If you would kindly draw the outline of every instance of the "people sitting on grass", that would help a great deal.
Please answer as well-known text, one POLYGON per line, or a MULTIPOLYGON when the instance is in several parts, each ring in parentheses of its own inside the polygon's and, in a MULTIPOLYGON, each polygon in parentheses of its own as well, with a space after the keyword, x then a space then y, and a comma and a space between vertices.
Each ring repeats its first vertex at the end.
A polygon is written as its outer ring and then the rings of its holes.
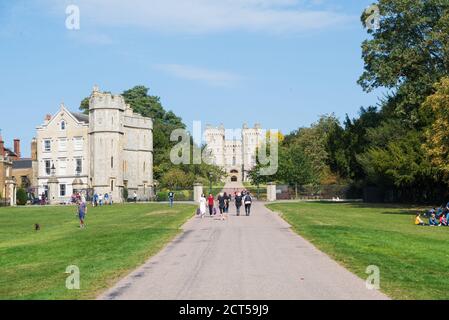
POLYGON ((439 226, 439 222, 436 218, 436 216, 434 212, 429 219, 429 225, 432 226, 439 226))

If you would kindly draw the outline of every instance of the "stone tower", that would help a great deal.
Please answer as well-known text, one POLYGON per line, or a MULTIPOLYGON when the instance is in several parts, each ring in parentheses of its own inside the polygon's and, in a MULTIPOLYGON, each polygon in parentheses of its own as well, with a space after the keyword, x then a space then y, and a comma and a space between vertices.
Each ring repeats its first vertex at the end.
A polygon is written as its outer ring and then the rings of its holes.
POLYGON ((214 161, 214 164, 221 167, 225 167, 225 129, 223 125, 217 128, 208 125, 205 130, 204 135, 208 150, 211 156, 214 161))
POLYGON ((243 166, 244 180, 246 181, 248 177, 248 172, 253 169, 256 164, 257 154, 257 149, 263 141, 263 130, 259 124, 255 124, 254 128, 250 128, 244 123, 242 130, 242 142, 243 162, 243 166))
POLYGON ((90 98, 89 107, 89 145, 91 158, 90 161, 90 184, 97 194, 107 194, 112 195, 114 201, 119 202, 122 197, 123 187, 123 171, 121 167, 123 154, 124 134, 123 122, 126 105, 124 98, 119 95, 113 95, 109 93, 101 93, 96 86, 90 98))

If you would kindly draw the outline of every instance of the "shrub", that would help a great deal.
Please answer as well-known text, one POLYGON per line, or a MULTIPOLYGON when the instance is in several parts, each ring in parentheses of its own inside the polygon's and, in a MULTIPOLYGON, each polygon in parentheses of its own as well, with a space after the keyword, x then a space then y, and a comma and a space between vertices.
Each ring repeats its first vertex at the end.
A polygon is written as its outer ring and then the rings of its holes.
POLYGON ((28 198, 27 193, 23 188, 19 188, 16 193, 17 203, 18 205, 22 206, 26 205, 28 198))

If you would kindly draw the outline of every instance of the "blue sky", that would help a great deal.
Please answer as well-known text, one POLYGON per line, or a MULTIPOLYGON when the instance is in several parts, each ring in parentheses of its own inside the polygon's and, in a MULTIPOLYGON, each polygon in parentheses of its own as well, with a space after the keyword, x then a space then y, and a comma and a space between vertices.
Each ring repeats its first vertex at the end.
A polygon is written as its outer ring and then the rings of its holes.
POLYGON ((240 128, 244 121, 251 125, 259 121, 264 128, 280 129, 284 133, 312 123, 322 114, 334 113, 342 120, 345 115, 356 116, 360 107, 376 104, 378 93, 365 94, 356 82, 363 70, 360 45, 367 35, 359 20, 360 14, 373 1, 357 0, 131 0, 126 1, 112 0, 0 0, 0 107, 1 111, 0 126, 4 138, 10 147, 14 138, 21 138, 25 157, 29 155, 29 143, 47 113, 56 113, 61 102, 76 112, 82 99, 89 95, 94 85, 98 84, 102 90, 118 93, 139 84, 149 87, 152 94, 160 96, 165 107, 182 117, 190 128, 194 120, 217 125, 223 122, 227 128, 240 128), (66 9, 69 4, 76 4, 80 10, 80 30, 67 30, 66 25, 66 9))

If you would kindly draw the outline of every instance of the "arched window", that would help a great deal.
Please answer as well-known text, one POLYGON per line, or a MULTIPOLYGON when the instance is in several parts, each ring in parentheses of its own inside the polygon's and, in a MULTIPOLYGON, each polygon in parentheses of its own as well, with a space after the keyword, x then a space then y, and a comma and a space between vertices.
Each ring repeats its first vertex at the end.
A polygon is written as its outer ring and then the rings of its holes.
POLYGON ((66 124, 64 120, 61 122, 61 130, 65 130, 66 128, 66 124))

